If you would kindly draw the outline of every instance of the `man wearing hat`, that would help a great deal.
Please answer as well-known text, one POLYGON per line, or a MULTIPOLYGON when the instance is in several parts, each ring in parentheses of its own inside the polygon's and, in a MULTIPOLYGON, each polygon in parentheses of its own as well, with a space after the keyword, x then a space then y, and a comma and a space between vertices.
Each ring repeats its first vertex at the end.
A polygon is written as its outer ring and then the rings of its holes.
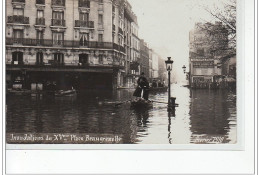
POLYGON ((149 92, 149 83, 147 79, 145 78, 144 73, 145 72, 142 72, 140 77, 138 78, 137 83, 138 85, 133 95, 133 96, 140 97, 141 97, 142 92, 143 92, 143 96, 142 97, 146 100, 148 100, 149 92))

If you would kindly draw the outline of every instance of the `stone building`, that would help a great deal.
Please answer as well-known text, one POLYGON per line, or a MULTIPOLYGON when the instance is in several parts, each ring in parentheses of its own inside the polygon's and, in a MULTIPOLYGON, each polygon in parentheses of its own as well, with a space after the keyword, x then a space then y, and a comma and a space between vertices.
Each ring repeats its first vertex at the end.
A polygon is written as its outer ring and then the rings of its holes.
POLYGON ((145 76, 148 77, 149 73, 149 50, 148 45, 145 41, 141 39, 140 42, 140 60, 138 60, 138 62, 140 65, 140 72, 144 72, 145 76))
POLYGON ((149 70, 150 78, 151 80, 156 79, 160 78, 159 77, 158 70, 159 72, 159 56, 154 50, 150 48, 149 51, 149 70))
POLYGON ((153 51, 150 47, 149 52, 149 79, 152 80, 152 71, 153 73, 152 66, 152 59, 153 51))
POLYGON ((162 81, 166 81, 167 77, 167 73, 166 69, 165 60, 161 57, 159 55, 158 64, 158 76, 161 82, 162 81))
POLYGON ((228 51, 228 32, 224 25, 219 22, 214 23, 216 24, 208 23, 203 24, 201 23, 196 23, 194 30, 190 31, 189 40, 190 40, 189 67, 190 72, 189 73, 189 79, 191 87, 202 88, 207 88, 211 86, 222 74, 221 65, 221 60, 225 55, 227 49, 228 51))
POLYGON ((136 62, 139 57, 139 47, 138 28, 137 17, 132 11, 132 6, 127 2, 125 3, 124 18, 125 18, 124 23, 124 37, 126 52, 126 59, 127 61, 125 73, 125 79, 124 86, 128 87, 132 87, 135 83, 136 79, 139 74, 139 69, 137 62, 136 62))
POLYGON ((124 31, 126 27, 131 29, 131 25, 125 25, 125 19, 128 19, 127 14, 133 14, 131 10, 126 7, 130 4, 125 0, 6 0, 6 75, 7 85, 10 89, 17 80, 21 80, 24 88, 30 89, 32 83, 43 84, 43 89, 47 83, 55 83, 59 89, 73 87, 78 89, 87 88, 103 88, 101 89, 114 88, 123 85, 123 80, 129 68, 130 57, 128 40, 124 38, 125 36, 124 31))

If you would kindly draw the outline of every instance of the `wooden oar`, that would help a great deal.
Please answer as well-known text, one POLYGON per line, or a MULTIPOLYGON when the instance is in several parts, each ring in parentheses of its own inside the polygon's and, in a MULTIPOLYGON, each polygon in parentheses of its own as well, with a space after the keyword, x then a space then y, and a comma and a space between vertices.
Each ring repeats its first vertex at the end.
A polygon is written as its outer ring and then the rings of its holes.
POLYGON ((128 100, 126 101, 125 101, 115 104, 115 108, 116 107, 125 103, 130 102, 133 100, 128 100))
POLYGON ((163 102, 151 100, 151 102, 160 103, 165 104, 169 104, 167 102, 163 102))
MULTIPOLYGON (((169 104, 167 102, 163 102, 157 101, 152 100, 151 102, 160 103, 165 104, 169 104)), ((179 104, 175 103, 175 106, 179 106, 179 104)))

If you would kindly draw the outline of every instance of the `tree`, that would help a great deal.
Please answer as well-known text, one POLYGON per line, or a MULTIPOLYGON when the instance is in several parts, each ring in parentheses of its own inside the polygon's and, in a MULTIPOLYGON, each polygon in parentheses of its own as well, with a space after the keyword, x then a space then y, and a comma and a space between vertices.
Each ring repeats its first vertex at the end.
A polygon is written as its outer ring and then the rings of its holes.
MULTIPOLYGON (((211 9, 207 7, 204 8, 209 14, 217 20, 223 23, 225 26, 228 32, 229 42, 230 47, 232 48, 236 48, 236 0, 226 0, 223 4, 223 8, 220 8, 215 6, 214 9, 211 9)), ((215 32, 214 30, 210 32, 215 32)))

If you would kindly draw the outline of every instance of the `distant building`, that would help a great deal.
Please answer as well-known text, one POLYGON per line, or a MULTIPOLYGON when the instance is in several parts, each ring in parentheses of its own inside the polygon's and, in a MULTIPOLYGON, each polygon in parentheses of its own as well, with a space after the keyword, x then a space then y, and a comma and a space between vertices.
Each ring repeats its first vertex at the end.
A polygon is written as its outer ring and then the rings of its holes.
POLYGON ((161 81, 168 79, 167 78, 167 73, 166 69, 165 60, 159 56, 158 63, 158 76, 161 81))
POLYGON ((152 68, 152 59, 153 55, 152 57, 153 53, 153 50, 151 49, 149 49, 149 79, 152 80, 153 69, 152 68))
POLYGON ((146 42, 143 41, 145 40, 140 40, 140 60, 138 61, 140 64, 140 72, 144 72, 146 77, 150 76, 149 75, 149 50, 148 46, 146 42))
POLYGON ((221 64, 221 58, 225 56, 226 50, 228 50, 228 32, 224 25, 219 22, 214 23, 216 24, 208 23, 203 24, 201 23, 196 23, 194 30, 190 31, 190 37, 189 35, 190 45, 189 63, 190 73, 190 82, 192 87, 203 88, 210 87, 213 82, 215 82, 218 77, 222 75, 221 64))
POLYGON ((152 64, 152 70, 151 68, 152 73, 151 71, 152 75, 151 78, 153 79, 157 79, 159 77, 158 73, 159 69, 159 65, 158 63, 159 59, 159 55, 153 50, 151 49, 152 64))

